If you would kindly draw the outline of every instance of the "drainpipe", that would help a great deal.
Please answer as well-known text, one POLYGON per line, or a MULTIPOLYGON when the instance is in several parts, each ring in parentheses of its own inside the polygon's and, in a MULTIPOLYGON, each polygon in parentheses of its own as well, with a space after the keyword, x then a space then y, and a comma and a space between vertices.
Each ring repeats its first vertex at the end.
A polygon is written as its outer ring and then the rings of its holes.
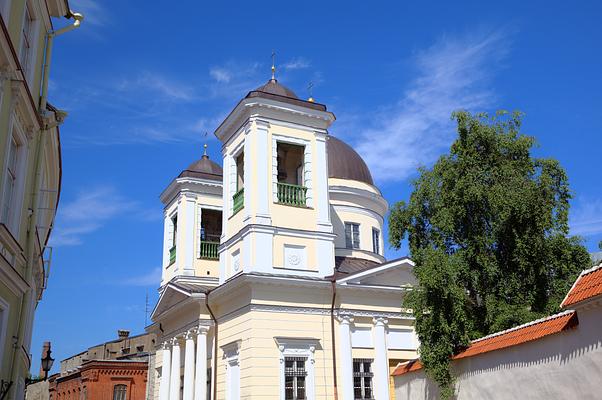
POLYGON ((334 274, 331 281, 332 293, 332 300, 330 312, 331 322, 331 335, 332 349, 333 371, 333 380, 334 388, 333 386, 334 395, 334 399, 337 400, 338 398, 337 372, 336 353, 336 345, 335 322, 334 311, 336 296, 336 282, 334 274))
POLYGON ((208 299, 211 291, 209 289, 205 294, 205 304, 214 323, 214 337, 213 362, 211 382, 212 384, 213 394, 212 399, 215 400, 217 399, 217 379, 216 381, 217 373, 217 360, 218 338, 218 322, 212 310, 209 305, 208 299))
POLYGON ((43 74, 41 86, 40 111, 43 115, 46 111, 46 107, 48 94, 48 88, 50 65, 52 54, 54 38, 57 36, 75 29, 79 27, 84 18, 84 16, 80 13, 76 13, 69 11, 68 17, 74 19, 74 23, 70 25, 55 31, 53 30, 48 32, 46 36, 46 51, 43 69, 43 74))

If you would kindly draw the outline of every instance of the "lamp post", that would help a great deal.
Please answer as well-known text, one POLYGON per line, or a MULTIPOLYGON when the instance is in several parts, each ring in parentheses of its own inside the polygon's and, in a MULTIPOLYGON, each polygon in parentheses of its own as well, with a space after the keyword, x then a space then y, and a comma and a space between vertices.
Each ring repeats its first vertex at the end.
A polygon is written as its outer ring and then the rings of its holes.
POLYGON ((47 380, 49 371, 50 371, 53 365, 54 361, 54 360, 51 356, 51 350, 49 347, 45 355, 41 360, 41 365, 42 369, 44 372, 44 380, 47 380))

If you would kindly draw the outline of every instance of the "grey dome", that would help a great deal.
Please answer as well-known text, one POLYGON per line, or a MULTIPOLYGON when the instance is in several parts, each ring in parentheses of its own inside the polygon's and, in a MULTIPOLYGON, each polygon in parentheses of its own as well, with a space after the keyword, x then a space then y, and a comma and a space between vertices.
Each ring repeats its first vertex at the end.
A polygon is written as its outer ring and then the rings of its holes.
POLYGON ((178 177, 192 177, 205 179, 218 181, 222 181, 223 171, 221 166, 214 162, 209 159, 209 156, 203 155, 201 159, 196 161, 191 164, 183 171, 182 171, 178 177))
POLYGON ((328 136, 327 146, 328 156, 328 163, 329 177, 334 178, 355 180, 369 184, 374 185, 371 174, 365 162, 357 152, 347 144, 333 136, 328 136))

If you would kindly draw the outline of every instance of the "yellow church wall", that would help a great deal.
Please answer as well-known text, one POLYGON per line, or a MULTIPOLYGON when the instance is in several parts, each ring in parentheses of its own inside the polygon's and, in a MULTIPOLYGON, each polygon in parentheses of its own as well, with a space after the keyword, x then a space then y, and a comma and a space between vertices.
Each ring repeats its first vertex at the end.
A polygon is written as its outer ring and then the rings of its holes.
POLYGON ((284 250, 285 245, 303 246, 306 250, 307 257, 305 270, 314 271, 318 271, 317 264, 315 240, 313 239, 291 237, 289 236, 283 236, 275 235, 273 241, 273 264, 274 268, 285 269, 284 250))
MULTIPOLYGON (((359 224, 359 231, 360 237, 359 250, 371 252, 373 251, 372 235, 372 228, 378 229, 380 233, 379 238, 379 246, 380 254, 383 255, 383 227, 380 221, 376 218, 365 213, 339 210, 333 207, 330 211, 334 211, 331 216, 334 232, 337 236, 335 240, 335 248, 340 249, 345 249, 346 247, 344 226, 345 222, 354 223, 359 224)), ((355 249, 347 249, 351 251, 355 249)))
POLYGON ((377 312, 401 312, 401 296, 399 292, 391 293, 373 292, 369 292, 345 290, 338 290, 340 308, 363 310, 367 310, 377 312))
POLYGON ((368 191, 378 195, 382 195, 381 194, 380 190, 376 187, 366 183, 354 180, 335 178, 328 178, 328 186, 337 186, 352 187, 354 188, 368 191))

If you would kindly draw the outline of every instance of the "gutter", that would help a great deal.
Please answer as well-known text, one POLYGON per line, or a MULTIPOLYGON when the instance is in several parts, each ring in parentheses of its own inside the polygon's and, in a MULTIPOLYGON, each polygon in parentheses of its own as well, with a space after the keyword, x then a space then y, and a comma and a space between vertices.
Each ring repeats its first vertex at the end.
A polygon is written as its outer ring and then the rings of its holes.
POLYGON ((70 10, 68 15, 66 17, 74 19, 74 23, 58 30, 57 31, 53 30, 47 33, 46 38, 46 49, 44 61, 42 82, 41 85, 40 113, 45 113, 48 95, 48 88, 50 65, 52 54, 54 38, 57 36, 75 29, 79 27, 84 18, 84 16, 80 13, 75 13, 70 10))

